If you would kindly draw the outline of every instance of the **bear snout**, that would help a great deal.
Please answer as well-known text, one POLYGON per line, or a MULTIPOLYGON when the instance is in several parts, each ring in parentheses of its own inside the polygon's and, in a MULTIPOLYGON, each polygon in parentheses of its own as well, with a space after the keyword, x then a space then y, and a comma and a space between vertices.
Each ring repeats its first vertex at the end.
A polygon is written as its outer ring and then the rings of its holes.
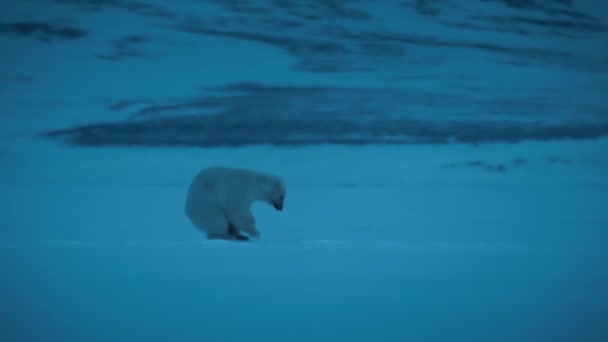
POLYGON ((283 203, 273 203, 273 206, 276 210, 281 211, 282 211, 283 207, 283 203))

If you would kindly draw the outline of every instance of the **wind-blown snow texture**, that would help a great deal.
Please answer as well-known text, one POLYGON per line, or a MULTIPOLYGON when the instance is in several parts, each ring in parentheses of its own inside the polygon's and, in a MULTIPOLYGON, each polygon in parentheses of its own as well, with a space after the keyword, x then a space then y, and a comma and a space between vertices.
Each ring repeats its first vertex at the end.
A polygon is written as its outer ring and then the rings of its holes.
POLYGON ((608 5, 600 0, 386 1, 224 1, 32 0, 0 3, 0 218, 0 341, 23 341, 608 341, 608 209, 608 43, 608 5), (261 203, 253 207, 263 238, 245 243, 206 240, 189 222, 182 211, 189 182, 201 168, 214 164, 251 168, 283 175, 289 188, 283 213, 261 203))

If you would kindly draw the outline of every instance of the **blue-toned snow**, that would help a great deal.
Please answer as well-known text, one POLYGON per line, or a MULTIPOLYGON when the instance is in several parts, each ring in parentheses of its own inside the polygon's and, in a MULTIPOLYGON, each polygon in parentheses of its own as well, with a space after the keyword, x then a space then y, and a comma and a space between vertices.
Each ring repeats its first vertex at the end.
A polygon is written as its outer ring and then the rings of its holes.
POLYGON ((602 1, 483 1, 473 4, 456 1, 175 1, 141 1, 40 0, 0 3, 0 287, 0 341, 608 341, 608 101, 608 39, 606 32, 608 6, 602 1), (188 222, 183 210, 188 183, 201 168, 212 165, 246 167, 281 175, 288 184, 284 212, 259 202, 252 206, 262 238, 244 243, 208 240, 188 222), (413 135, 381 134, 402 119, 419 125, 413 135), (213 135, 200 127, 218 127, 230 128, 230 135, 213 135), (69 132, 55 139, 44 134, 54 131, 69 132), (460 144, 458 137, 481 144, 460 144), (243 121, 256 129, 243 130, 243 121))

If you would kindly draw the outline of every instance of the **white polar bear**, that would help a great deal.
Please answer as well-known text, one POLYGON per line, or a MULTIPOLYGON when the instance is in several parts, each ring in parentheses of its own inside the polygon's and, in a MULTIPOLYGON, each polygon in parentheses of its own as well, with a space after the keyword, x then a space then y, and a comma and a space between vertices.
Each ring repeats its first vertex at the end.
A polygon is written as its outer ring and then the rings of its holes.
POLYGON ((241 230, 254 238, 261 236, 255 225, 255 219, 249 208, 254 201, 264 201, 274 206, 277 210, 282 211, 286 190, 284 182, 280 177, 270 174, 244 169, 221 167, 210 167, 199 172, 193 180, 189 188, 185 208, 185 213, 194 225, 205 232, 209 239, 227 239, 248 240, 249 238, 241 234, 241 230))

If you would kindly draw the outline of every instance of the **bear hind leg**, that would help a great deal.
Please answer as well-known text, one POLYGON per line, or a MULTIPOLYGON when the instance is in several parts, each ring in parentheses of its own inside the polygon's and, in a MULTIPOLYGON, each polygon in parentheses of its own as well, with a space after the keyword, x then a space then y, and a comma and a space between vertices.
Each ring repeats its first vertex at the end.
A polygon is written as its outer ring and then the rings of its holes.
POLYGON ((195 226, 206 233, 208 240, 234 240, 235 236, 229 231, 229 223, 225 214, 223 211, 215 208, 205 209, 207 208, 200 208, 197 210, 193 210, 189 211, 188 215, 195 226))

